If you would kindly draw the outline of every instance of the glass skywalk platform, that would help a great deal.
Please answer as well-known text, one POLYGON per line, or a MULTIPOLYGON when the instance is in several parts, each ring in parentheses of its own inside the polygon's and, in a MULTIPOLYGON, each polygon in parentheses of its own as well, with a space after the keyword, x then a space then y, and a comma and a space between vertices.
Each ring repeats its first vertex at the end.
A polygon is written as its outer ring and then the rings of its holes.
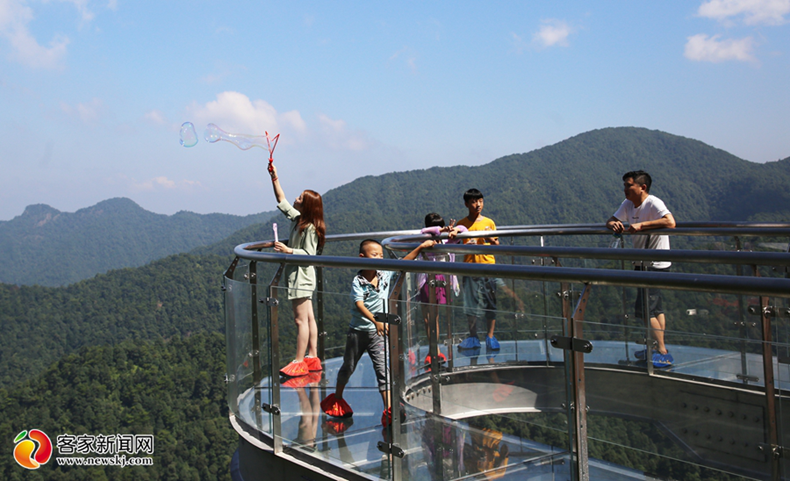
MULTIPOLYGON (((671 255, 690 252, 684 260, 673 259, 678 274, 656 281, 653 273, 637 272, 621 257, 632 250, 589 247, 536 247, 536 235, 548 237, 547 226, 507 228, 496 233, 514 241, 498 251, 498 273, 513 296, 500 294, 496 330, 502 349, 459 350, 458 345, 467 335, 468 322, 460 297, 450 296, 449 306, 417 302, 417 273, 428 273, 434 289, 441 286, 432 275, 481 275, 462 263, 365 259, 327 255, 309 259, 266 252, 267 242, 239 246, 224 280, 228 346, 228 399, 232 424, 241 437, 235 479, 623 479, 790 479, 790 279, 786 278, 790 255, 785 252, 734 252, 701 250, 711 242, 732 242, 732 236, 755 236, 756 226, 708 227, 710 237, 702 241, 706 227, 688 226, 690 249, 679 249, 671 255), (383 406, 370 359, 364 355, 343 396, 355 411, 349 420, 332 419, 320 411, 319 401, 335 390, 351 302, 345 288, 358 268, 404 269, 388 307, 390 382, 395 419, 389 428, 380 424, 383 406), (276 272, 283 261, 323 266, 320 287, 314 298, 325 361, 323 373, 297 381, 271 376, 293 356, 293 320, 276 272), (666 343, 675 360, 671 367, 658 368, 634 355, 652 344, 654 333, 633 315, 636 288, 662 289, 667 317, 666 343), (424 364, 432 349, 443 353, 447 361, 424 364)), ((359 238, 379 237, 393 254, 408 250, 421 236, 409 231, 338 236, 344 250, 359 238)), ((559 245, 568 235, 581 236, 592 244, 608 240, 593 226, 558 226, 553 232, 559 245)), ((769 225, 766 236, 790 235, 790 225, 769 225)), ((464 245, 440 248, 462 253, 464 245)), ((480 341, 486 328, 481 319, 480 341)))

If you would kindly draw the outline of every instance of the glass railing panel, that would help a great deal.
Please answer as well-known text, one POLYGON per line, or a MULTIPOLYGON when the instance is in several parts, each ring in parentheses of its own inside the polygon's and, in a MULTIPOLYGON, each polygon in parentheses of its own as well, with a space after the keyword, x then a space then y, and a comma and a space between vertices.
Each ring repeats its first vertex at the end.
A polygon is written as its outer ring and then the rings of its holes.
POLYGON ((254 320, 252 294, 255 287, 258 297, 265 296, 265 290, 261 285, 251 286, 248 276, 241 275, 242 282, 225 279, 225 304, 228 345, 228 371, 229 403, 231 410, 240 420, 259 431, 267 433, 271 432, 271 424, 270 415, 261 409, 262 404, 271 404, 270 392, 268 388, 268 380, 271 370, 268 343, 269 336, 268 319, 264 304, 256 303, 257 325, 254 320))
MULTIPOLYGON (((384 404, 373 364, 367 352, 362 352, 354 371, 343 387, 343 398, 354 412, 349 418, 339 418, 328 416, 322 412, 321 401, 338 392, 338 375, 343 364, 353 305, 350 294, 351 278, 348 279, 348 292, 323 292, 325 330, 333 335, 327 335, 327 348, 322 371, 295 378, 280 377, 280 417, 282 442, 285 450, 299 450, 354 471, 378 478, 389 479, 391 475, 390 461, 377 448, 377 443, 384 440, 381 421, 384 404)), ((280 352, 282 365, 293 360, 296 342, 293 314, 287 296, 286 289, 282 289, 278 296, 281 300, 278 319, 280 352)), ((388 359, 391 354, 388 349, 385 353, 388 359)))
MULTIPOLYGON (((653 369, 653 376, 647 376, 646 360, 634 358, 636 353, 644 349, 642 342, 647 333, 642 320, 631 317, 620 323, 616 299, 623 292, 620 287, 593 286, 580 336, 592 342, 594 351, 585 355, 589 451, 589 459, 618 464, 663 479, 742 479, 763 478, 771 473, 770 457, 765 451, 771 423, 764 393, 763 344, 756 329, 741 338, 723 334, 742 335, 743 329, 727 329, 733 313, 722 309, 714 315, 692 316, 694 323, 682 318, 673 327, 667 314, 666 346, 674 358, 673 366, 653 369), (700 333, 695 330, 723 333, 719 335, 700 333)), ((732 307, 734 301, 719 295, 662 290, 673 295, 675 300, 704 299, 711 308, 732 307)), ((778 392, 786 392, 788 372, 777 354, 788 346, 774 341, 773 373, 778 392)), ((788 431, 786 421, 777 418, 779 436, 788 431)), ((778 396, 776 408, 779 418, 786 403, 778 396)), ((778 333, 782 327, 774 325, 773 333, 778 333)))
MULTIPOLYGON (((644 472, 660 479, 750 479, 754 472, 766 472, 765 457, 759 446, 767 436, 768 422, 765 416, 765 395, 761 385, 762 371, 754 373, 756 380, 746 385, 740 377, 740 354, 709 348, 669 344, 670 352, 676 352, 674 366, 654 370, 654 376, 647 376, 645 360, 634 360, 633 352, 645 346, 628 347, 625 339, 612 339, 611 332, 619 326, 585 321, 582 336, 593 342, 593 352, 585 355, 585 380, 588 411, 589 458, 644 472)), ((749 352, 761 349, 760 341, 749 341, 749 352)), ((683 333, 683 340, 688 339, 688 333, 683 333)))
POLYGON ((252 351, 249 291, 249 283, 239 282, 224 277, 224 302, 226 333, 226 371, 228 391, 228 405, 231 412, 239 417, 239 394, 252 389, 252 370, 248 356, 252 351))
MULTIPOLYGON (((568 426, 565 409, 565 370, 562 350, 548 348, 547 337, 562 334, 562 319, 537 315, 514 316, 515 312, 495 311, 491 313, 496 320, 509 318, 518 323, 514 330, 507 322, 497 323, 496 335, 500 340, 500 349, 490 349, 484 344, 484 319, 479 319, 478 335, 480 347, 464 348, 463 343, 468 337, 467 317, 463 305, 441 305, 440 319, 447 317, 455 332, 451 344, 438 346, 443 353, 452 355, 452 362, 443 363, 436 378, 433 367, 425 365, 424 358, 429 351, 423 317, 414 314, 416 336, 405 335, 403 364, 407 374, 403 399, 406 415, 403 426, 405 430, 397 441, 407 454, 402 465, 412 479, 454 479, 471 475, 506 476, 510 469, 530 460, 568 451, 568 426), (542 441, 532 441, 531 435, 538 436, 542 441), (419 344, 412 340, 419 337, 419 344)), ((412 300, 398 302, 400 313, 422 313, 412 300)), ((402 325, 402 332, 408 331, 408 325, 402 325)), ((442 340, 446 339, 445 331, 440 331, 442 340)))

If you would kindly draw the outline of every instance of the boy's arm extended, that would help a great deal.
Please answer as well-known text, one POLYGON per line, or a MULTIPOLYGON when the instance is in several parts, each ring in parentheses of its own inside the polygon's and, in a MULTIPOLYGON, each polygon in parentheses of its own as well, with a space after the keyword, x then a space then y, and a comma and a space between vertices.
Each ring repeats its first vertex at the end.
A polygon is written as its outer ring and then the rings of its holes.
POLYGON ((437 241, 431 240, 426 240, 416 248, 408 254, 401 259, 404 260, 412 260, 416 259, 422 249, 431 247, 435 245, 437 241))
POLYGON ((369 320, 375 325, 377 334, 383 336, 389 331, 386 325, 376 320, 374 315, 364 304, 363 300, 359 300, 354 303, 363 316, 369 320))

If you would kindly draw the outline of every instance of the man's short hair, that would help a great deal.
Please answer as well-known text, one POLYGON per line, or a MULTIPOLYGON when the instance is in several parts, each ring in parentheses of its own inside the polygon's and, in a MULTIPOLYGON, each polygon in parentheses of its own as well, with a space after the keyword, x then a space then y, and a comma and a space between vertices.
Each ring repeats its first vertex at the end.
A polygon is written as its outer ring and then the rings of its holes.
POLYGON ((650 191, 652 180, 651 176, 646 172, 642 170, 628 172, 622 176, 622 180, 625 181, 630 178, 633 179, 633 182, 638 185, 646 185, 646 193, 650 191))
POLYGON ((477 189, 472 188, 468 190, 464 193, 463 198, 465 203, 467 202, 484 198, 483 194, 477 189))
POLYGON ((380 246, 382 246, 380 242, 374 239, 364 239, 360 244, 359 249, 359 253, 361 254, 363 253, 366 246, 370 244, 376 244, 380 246))
POLYGON ((436 226, 441 227, 445 227, 445 222, 443 218, 437 213, 432 213, 425 215, 425 227, 432 227, 436 226))

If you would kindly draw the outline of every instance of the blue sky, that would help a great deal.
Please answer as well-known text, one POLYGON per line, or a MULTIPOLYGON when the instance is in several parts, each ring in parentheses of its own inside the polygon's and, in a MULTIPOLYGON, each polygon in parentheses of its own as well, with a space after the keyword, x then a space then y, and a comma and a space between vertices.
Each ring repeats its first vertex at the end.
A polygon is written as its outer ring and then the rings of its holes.
POLYGON ((256 148, 243 152, 227 142, 209 144, 201 138, 206 125, 213 122, 227 131, 252 134, 281 133, 275 157, 287 196, 294 198, 305 187, 324 192, 361 176, 439 166, 484 164, 508 154, 528 152, 593 129, 615 126, 639 126, 697 139, 755 163, 790 157, 790 0, 463 2, 226 2, 180 1, 0 0, 0 125, 6 137, 0 156, 0 221, 19 216, 28 204, 45 203, 68 213, 112 197, 128 197, 152 212, 171 214, 181 210, 246 214, 275 209, 266 169, 267 152, 256 148), (202 140, 189 150, 179 144, 179 125, 192 121, 202 140))

